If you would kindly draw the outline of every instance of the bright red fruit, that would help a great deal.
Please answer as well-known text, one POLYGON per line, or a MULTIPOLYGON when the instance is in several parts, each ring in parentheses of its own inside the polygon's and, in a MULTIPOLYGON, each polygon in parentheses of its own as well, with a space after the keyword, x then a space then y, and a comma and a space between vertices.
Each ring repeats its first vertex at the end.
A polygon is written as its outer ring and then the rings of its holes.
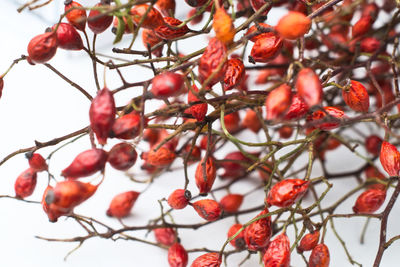
POLYGON ((97 96, 93 99, 90 107, 89 112, 90 125, 92 130, 95 134, 100 145, 104 145, 107 143, 107 139, 110 131, 113 126, 115 119, 116 110, 114 98, 112 92, 106 87, 98 92, 97 96))
MULTIPOLYGON (((95 34, 99 34, 103 32, 112 24, 113 20, 113 16, 109 14, 107 15, 100 15, 103 13, 98 10, 94 10, 94 9, 90 11, 88 18, 88 26, 95 34), (92 18, 97 17, 96 20, 92 18)), ((102 7, 106 7, 106 5, 101 4, 103 3, 99 3, 93 6, 97 8, 102 7)))
MULTIPOLYGON (((244 231, 241 231, 234 239, 230 241, 230 244, 236 248, 239 249, 244 249, 246 246, 246 244, 244 240, 244 231)), ((242 228, 242 224, 235 224, 231 226, 228 231, 228 238, 232 237, 234 235, 242 228)))
POLYGON ((320 232, 317 230, 312 233, 307 233, 309 234, 304 235, 300 242, 300 243, 297 248, 297 251, 301 252, 305 251, 309 251, 313 249, 318 243, 320 235, 320 232))
POLYGON ((282 85, 277 88, 276 88, 270 92, 266 99, 265 105, 267 110, 267 115, 266 119, 269 120, 277 119, 282 117, 286 114, 285 113, 290 106, 291 104, 292 94, 290 86, 286 84, 282 84, 282 85))
POLYGON ((93 185, 89 183, 84 183, 79 181, 73 180, 68 180, 66 181, 58 182, 54 188, 49 186, 46 190, 43 197, 42 203, 44 211, 48 214, 49 220, 53 222, 57 221, 58 217, 68 214, 72 212, 74 208, 92 196, 96 191, 98 186, 93 185))
POLYGON ((238 211, 243 201, 244 197, 242 194, 228 194, 221 199, 219 203, 222 209, 226 212, 230 213, 234 213, 238 211))
POLYGON ((181 209, 185 208, 188 204, 191 198, 191 194, 190 191, 182 189, 177 189, 171 193, 167 201, 171 208, 176 209, 181 209))
POLYGON ((205 173, 204 170, 203 163, 205 159, 202 160, 198 165, 196 169, 195 176, 196 185, 199 189, 201 195, 205 195, 210 192, 211 189, 216 177, 216 169, 215 165, 214 160, 212 157, 208 157, 206 161, 205 168, 205 173))
POLYGON ((324 244, 319 244, 313 249, 309 259, 309 267, 329 267, 330 257, 329 251, 327 246, 324 244))
MULTIPOLYGON (((157 36, 153 30, 144 28, 142 32, 142 42, 146 49, 149 45, 151 48, 159 43, 163 41, 162 39, 157 36)), ((163 48, 162 44, 160 47, 154 50, 152 48, 152 54, 155 56, 160 57, 162 54, 162 46, 163 48)))
POLYGON ((271 188, 269 192, 266 200, 269 205, 274 205, 283 208, 288 207, 294 203, 302 197, 306 192, 310 182, 299 179, 286 179, 277 183, 271 188))
POLYGON ((260 130, 262 126, 260 121, 257 116, 257 114, 254 110, 250 109, 246 112, 246 114, 242 121, 242 126, 247 128, 256 133, 260 130))
POLYGON ((28 169, 21 173, 17 178, 14 185, 15 193, 17 198, 24 198, 30 196, 33 192, 36 186, 37 180, 37 176, 36 172, 32 168, 28 168, 28 169))
POLYGON ((69 166, 62 171, 61 175, 69 179, 73 179, 88 176, 93 174, 104 169, 107 159, 107 152, 101 149, 90 149, 80 153, 75 158, 69 166))
POLYGON ((164 167, 169 165, 175 160, 176 156, 175 152, 165 146, 160 147, 156 152, 154 149, 157 146, 157 143, 154 147, 154 148, 150 148, 150 150, 147 155, 147 163, 148 163, 154 166, 160 167, 164 167))
POLYGON ((309 107, 320 104, 322 101, 323 96, 322 85, 317 74, 313 70, 309 68, 304 68, 298 73, 296 83, 296 87, 298 94, 304 101, 309 107))
MULTIPOLYGON (((194 118, 195 117, 198 121, 203 121, 206 115, 208 108, 208 107, 207 103, 199 103, 201 104, 192 105, 190 108, 190 112, 194 118)), ((188 103, 190 104, 194 102, 199 101, 199 98, 190 90, 188 90, 188 103)), ((192 89, 196 92, 200 91, 199 90, 195 84, 193 84, 192 89)))
POLYGON ((380 153, 381 149, 381 145, 383 141, 379 136, 375 135, 371 135, 367 137, 365 141, 365 147, 367 151, 368 152, 373 155, 377 157, 380 153))
POLYGON ((276 33, 272 32, 267 32, 269 33, 264 33, 258 37, 253 46, 251 52, 251 58, 256 62, 267 62, 273 59, 278 55, 281 50, 283 43, 282 39, 276 33))
POLYGON ((168 260, 170 267, 186 267, 188 263, 188 254, 182 245, 178 243, 176 243, 170 247, 168 251, 168 260))
POLYGON ((85 11, 82 6, 82 5, 77 2, 69 0, 64 1, 65 7, 65 12, 69 11, 66 15, 67 20, 76 28, 79 30, 84 31, 85 29, 87 16, 85 11), (69 10, 73 8, 77 8, 72 10, 69 10), (82 8, 82 9, 80 9, 78 8, 82 8))
POLYGON ((352 80, 351 81, 351 85, 349 89, 347 91, 346 89, 342 90, 342 95, 345 102, 349 107, 355 111, 362 112, 368 112, 369 106, 369 96, 367 91, 365 87, 360 83, 356 81, 352 80))
POLYGON ((323 107, 324 111, 320 110, 318 110, 312 113, 312 115, 307 118, 307 121, 317 121, 319 122, 313 125, 323 130, 331 130, 336 128, 339 127, 340 123, 335 121, 327 122, 322 122, 322 120, 327 120, 329 121, 330 119, 327 115, 334 117, 334 119, 338 119, 343 118, 345 117, 345 113, 340 109, 336 107, 332 107, 328 106, 329 107, 323 107))
POLYGON ((358 197, 354 206, 353 207, 353 211, 356 213, 372 213, 376 211, 381 207, 385 200, 386 196, 386 190, 374 189, 373 188, 365 191, 358 197))
MULTIPOLYGON (((81 37, 78 32, 71 24, 67 23, 59 23, 58 27, 56 32, 58 41, 58 46, 63 49, 70 50, 79 50, 83 49, 83 42, 81 37)), ((52 27, 52 31, 53 30, 57 27, 57 24, 52 27)))
POLYGON ((220 267, 222 261, 220 256, 219 253, 206 253, 196 258, 193 262, 191 266, 192 267, 220 267))
POLYGON ((361 36, 367 33, 371 28, 373 21, 372 17, 369 15, 361 17, 353 26, 352 29, 352 37, 353 39, 361 36))
POLYGON ((163 99, 180 94, 183 88, 184 84, 184 80, 182 75, 177 73, 169 72, 167 71, 156 76, 152 81, 152 86, 151 91, 156 99, 163 99))
MULTIPOLYGON (((121 139, 129 140, 134 138, 139 135, 140 131, 140 127, 141 119, 140 114, 139 114, 135 112, 131 112, 133 113, 129 113, 117 118, 113 124, 110 132, 109 133, 110 136, 115 137, 121 139)), ((145 117, 143 127, 147 127, 147 120, 145 117)))
POLYGON ((309 17, 300 12, 295 11, 291 11, 281 18, 278 23, 276 27, 277 32, 284 38, 294 40, 303 36, 310 30, 312 21, 309 17))
POLYGON ((36 153, 28 152, 30 153, 26 153, 25 155, 28 160, 29 164, 30 167, 33 171, 38 172, 44 171, 48 169, 48 165, 47 165, 46 161, 40 154, 36 153))
MULTIPOLYGON (((244 231, 244 236, 246 244, 249 250, 254 251, 260 251, 267 247, 269 243, 272 234, 271 217, 269 216, 264 218, 259 219, 248 226, 244 231)), ((257 217, 270 213, 266 207, 265 209, 256 216, 257 217)))
POLYGON ((153 232, 158 243, 159 243, 166 246, 170 246, 174 244, 177 240, 177 235, 174 229, 172 228, 157 228, 153 230, 153 232))
POLYGON ((133 21, 137 26, 149 7, 151 9, 150 10, 141 25, 141 27, 154 30, 155 28, 164 24, 165 23, 163 18, 160 12, 156 9, 152 7, 151 7, 147 4, 140 4, 132 7, 130 11, 131 16, 133 21))
POLYGON ((199 214, 199 216, 208 221, 214 221, 220 218, 222 211, 219 204, 215 201, 211 199, 202 199, 204 200, 199 200, 193 203, 193 207, 198 214, 199 214))
POLYGON ((118 194, 112 200, 108 209, 106 213, 109 216, 118 218, 122 218, 128 216, 130 212, 140 193, 135 191, 129 191, 118 194))
POLYGON ((211 38, 209 43, 202 55, 199 62, 199 78, 202 83, 208 79, 212 74, 213 76, 207 86, 211 86, 220 81, 224 79, 225 72, 227 67, 224 61, 227 55, 227 49, 224 43, 216 38, 211 38))
POLYGON ((308 112, 309 108, 307 104, 300 98, 298 94, 294 94, 292 98, 292 102, 289 108, 284 117, 284 119, 288 120, 301 118, 302 117, 308 112))
POLYGON ((383 141, 381 146, 380 157, 380 161, 385 171, 391 176, 398 176, 400 171, 400 153, 395 146, 386 141, 383 141))
POLYGON ((127 170, 135 164, 137 157, 137 153, 133 146, 134 145, 132 145, 128 143, 119 143, 115 145, 114 145, 110 151, 109 150, 107 161, 110 163, 112 167, 118 170, 127 170))
POLYGON ((58 43, 57 34, 54 32, 48 32, 38 35, 31 39, 28 45, 27 49, 30 60, 35 63, 44 63, 50 60, 56 53, 58 47, 58 43))
POLYGON ((178 26, 183 22, 173 17, 164 17, 164 19, 165 23, 159 26, 154 29, 156 35, 161 38, 167 40, 169 40, 180 37, 184 35, 188 32, 189 32, 189 28, 185 25, 183 27, 177 28, 173 28, 178 26))
POLYGON ((238 112, 233 112, 224 116, 224 121, 225 127, 229 133, 233 133, 232 134, 236 132, 240 129, 240 117, 238 112))
POLYGON ((275 266, 284 267, 289 267, 290 265, 290 243, 289 239, 285 233, 282 233, 269 243, 268 247, 263 257, 264 267, 277 267, 275 266))
POLYGON ((241 59, 235 58, 231 58, 233 59, 229 59, 226 63, 227 67, 224 78, 224 89, 225 91, 230 90, 240 85, 243 80, 245 76, 245 67, 241 59))

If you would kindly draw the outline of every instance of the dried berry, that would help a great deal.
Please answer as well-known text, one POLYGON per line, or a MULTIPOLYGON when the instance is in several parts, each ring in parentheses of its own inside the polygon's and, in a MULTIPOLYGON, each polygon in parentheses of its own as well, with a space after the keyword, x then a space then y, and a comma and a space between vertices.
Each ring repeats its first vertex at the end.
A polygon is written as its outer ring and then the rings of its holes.
MULTIPOLYGON (((137 112, 133 112, 124 115, 116 119, 112 126, 110 133, 111 136, 121 139, 129 140, 134 138, 139 135, 140 131, 141 123, 141 119, 140 114, 136 113, 137 112)), ((143 127, 147 127, 147 120, 145 117, 143 127)))
MULTIPOLYGON (((260 251, 267 247, 269 243, 272 234, 271 217, 267 215, 267 217, 259 219, 248 226, 244 231, 244 235, 245 241, 247 246, 250 251, 260 251)), ((258 214, 255 218, 260 217, 258 216, 263 216, 269 212, 266 207, 263 211, 258 214)))
POLYGON ((357 199, 355 204, 353 207, 353 211, 356 213, 372 213, 376 211, 381 207, 385 200, 386 196, 386 190, 375 189, 371 188, 373 189, 368 189, 361 194, 357 199))
POLYGON ((288 126, 282 126, 281 128, 280 126, 278 133, 279 131, 279 134, 280 138, 285 139, 287 139, 291 137, 293 133, 294 129, 292 127, 288 126))
POLYGON ((379 136, 375 135, 371 135, 367 137, 365 141, 365 147, 367 151, 368 152, 374 156, 379 156, 381 149, 381 145, 383 141, 379 136))
POLYGON ((180 94, 184 86, 184 80, 182 75, 177 73, 169 72, 168 71, 160 74, 155 77, 152 81, 152 86, 151 91, 155 98, 159 99, 163 99, 180 94))
POLYGON ((222 261, 220 256, 219 253, 206 253, 196 258, 193 262, 191 266, 192 267, 220 267, 222 261))
POLYGON ((361 40, 360 47, 361 52, 372 53, 374 53, 380 48, 381 44, 380 40, 374 37, 367 37, 361 40))
POLYGON ((224 8, 220 7, 216 11, 214 15, 213 24, 213 28, 216 34, 216 38, 228 45, 233 41, 235 34, 235 29, 231 16, 229 16, 226 12, 224 8))
POLYGON ((306 192, 310 182, 299 179, 286 179, 277 183, 271 188, 269 192, 266 200, 269 205, 274 205, 283 208, 288 207, 294 203, 302 197, 306 192))
POLYGON ((290 107, 291 103, 292 94, 290 86, 286 84, 282 84, 282 85, 275 89, 270 92, 266 99, 265 104, 265 105, 267 109, 267 115, 266 119, 268 120, 277 119, 283 117, 288 108, 290 107))
POLYGON ((186 267, 188 263, 188 254, 182 245, 178 243, 175 243, 169 248, 168 253, 168 262, 170 266, 171 267, 186 267))
POLYGON ((283 43, 281 38, 277 34, 273 32, 268 32, 270 33, 265 33, 260 36, 255 42, 252 48, 251 53, 251 59, 255 61, 256 62, 267 62, 273 59, 278 55, 281 50, 283 43))
POLYGON ((304 68, 298 73, 296 83, 296 87, 298 94, 304 101, 309 107, 320 104, 322 101, 323 96, 322 85, 317 74, 313 70, 309 68, 304 68))
POLYGON ((352 29, 352 37, 353 39, 361 36, 365 34, 371 29, 373 21, 371 16, 369 15, 361 17, 353 26, 352 29))
POLYGON ((222 211, 219 204, 215 201, 211 199, 202 199, 204 200, 199 200, 193 203, 193 207, 195 210, 199 215, 199 216, 208 221, 214 221, 219 219, 221 215, 222 211))
POLYGON ((125 143, 121 143, 114 145, 110 151, 109 151, 107 160, 111 165, 114 168, 118 170, 127 170, 132 167, 135 163, 137 158, 137 153, 133 146, 131 144, 125 143))
MULTIPOLYGON (((201 104, 192 105, 190 108, 190 112, 194 118, 195 117, 198 121, 203 121, 206 115, 208 107, 207 103, 199 103, 201 104)), ((190 90, 188 90, 188 103, 191 104, 191 103, 199 101, 199 98, 190 90)), ((199 90, 195 84, 194 83, 192 87, 193 91, 198 92, 199 90)))
POLYGON ((44 171, 48 169, 48 166, 45 159, 40 155, 41 154, 36 153, 29 152, 24 155, 27 157, 28 161, 30 167, 33 171, 38 172, 44 171))
POLYGON ((59 47, 63 49, 70 50, 82 50, 84 46, 83 47, 83 42, 81 37, 77 31, 71 24, 67 23, 60 23, 57 28, 57 25, 57 24, 52 27, 54 31, 56 27, 57 29, 56 34, 57 34, 58 44, 59 47))
POLYGON ((140 193, 135 191, 128 191, 119 194, 115 196, 112 200, 106 213, 107 215, 112 217, 121 218, 125 217, 129 215, 132 208, 138 197, 140 193))
POLYGON ((310 30, 312 20, 302 13, 294 11, 290 11, 290 12, 281 18, 278 23, 276 27, 277 32, 284 38, 292 40, 294 40, 303 36, 310 30))
MULTIPOLYGON (((89 14, 88 19, 88 26, 95 34, 99 34, 103 32, 112 24, 113 20, 113 16, 107 14, 101 15, 102 13, 101 11, 96 9, 92 9, 89 14)), ((93 6, 97 8, 106 7, 106 5, 103 5, 101 2, 93 6)))
POLYGON ((177 235, 174 229, 172 228, 157 228, 153 230, 153 232, 158 243, 163 244, 161 245, 169 246, 173 245, 176 241, 177 239, 177 235))
MULTIPOLYGON (((244 231, 241 231, 234 239, 230 241, 230 244, 236 248, 239 249, 244 249, 246 246, 246 244, 244 240, 244 231)), ((230 238, 238 232, 243 226, 242 224, 235 224, 231 226, 228 231, 228 238, 230 238)))
POLYGON ((223 80, 226 69, 226 65, 224 61, 226 60, 227 53, 227 49, 224 43, 220 41, 216 38, 211 38, 209 43, 202 55, 199 62, 199 78, 202 83, 207 80, 210 79, 208 84, 210 86, 211 86, 220 81, 223 80), (214 76, 211 78, 209 77, 212 75, 214 76))
POLYGON ((37 180, 37 176, 36 171, 31 168, 28 168, 28 169, 21 173, 17 178, 15 182, 14 188, 15 190, 15 194, 17 198, 24 198, 30 196, 33 192, 36 186, 37 180))
MULTIPOLYGON (((148 45, 151 49, 152 48, 159 43, 161 43, 163 40, 157 36, 153 30, 149 29, 143 29, 142 34, 142 42, 147 49, 148 45)), ((162 47, 164 46, 160 46, 160 47, 154 50, 153 48, 151 53, 155 56, 160 57, 162 54, 162 47)))
POLYGON ((169 196, 167 201, 171 208, 176 209, 181 209, 185 208, 188 204, 191 198, 191 194, 190 191, 182 189, 176 189, 169 196))
POLYGON ((284 119, 288 120, 301 118, 302 117, 308 112, 309 108, 304 101, 300 98, 298 94, 294 94, 292 98, 292 102, 289 108, 284 117, 284 119))
POLYGON ((270 242, 266 251, 263 257, 264 267, 273 267, 277 266, 282 267, 289 267, 290 265, 290 243, 289 239, 285 233, 282 233, 275 238, 270 242))
POLYGON ((73 179, 88 176, 93 174, 104 169, 107 159, 107 152, 101 149, 90 149, 80 153, 75 158, 69 166, 62 171, 61 175, 69 179, 73 179))
POLYGON ((311 233, 304 235, 300 242, 300 243, 297 248, 297 251, 301 253, 301 252, 305 251, 309 251, 313 249, 317 246, 319 240, 320 234, 320 233, 318 230, 311 233))
POLYGON ((383 141, 381 146, 380 157, 380 161, 385 171, 391 176, 398 176, 400 171, 400 153, 395 146, 386 141, 383 141))
POLYGON ((174 161, 176 157, 176 153, 172 150, 165 146, 160 147, 156 152, 154 149, 157 145, 157 143, 153 149, 152 147, 148 153, 147 159, 147 163, 148 163, 154 166, 160 167, 164 167, 169 165, 174 161))
POLYGON ((112 92, 106 87, 99 91, 97 95, 92 101, 89 111, 90 125, 92 130, 95 134, 100 145, 104 145, 107 143, 107 139, 110 131, 113 126, 115 119, 116 110, 114 98, 112 92))
POLYGON ((224 122, 226 130, 230 133, 236 133, 240 128, 240 117, 238 112, 234 112, 224 116, 224 122))
POLYGON ((234 151, 236 152, 231 152, 226 155, 221 163, 221 167, 223 168, 225 172, 221 175, 221 178, 237 178, 242 176, 246 174, 246 164, 250 164, 250 159, 246 157, 243 153, 239 151, 234 151))
POLYGON ((206 161, 205 168, 205 172, 204 169, 204 163, 205 159, 202 160, 198 165, 196 169, 195 176, 196 185, 199 189, 201 195, 205 195, 210 192, 211 189, 216 177, 216 168, 213 157, 208 157, 206 161))
POLYGON ((250 109, 248 110, 247 110, 246 114, 243 120, 242 121, 242 126, 247 128, 254 132, 254 133, 258 133, 262 126, 260 121, 257 116, 257 114, 254 110, 250 109))
POLYGON ((367 91, 365 87, 360 83, 356 81, 352 80, 351 81, 351 85, 349 89, 348 90, 346 89, 342 90, 342 95, 345 102, 349 107, 355 111, 362 112, 368 112, 369 106, 369 96, 367 91))
POLYGON ((70 23, 76 28, 81 31, 85 31, 86 21, 87 17, 85 9, 83 9, 82 5, 75 1, 71 1, 67 0, 66 2, 65 0, 65 7, 66 17, 69 23, 70 23), (71 9, 74 8, 76 9, 71 9))
POLYGON ((224 78, 224 89, 225 91, 230 90, 240 85, 243 80, 245 76, 245 67, 241 59, 233 58, 228 60, 226 64, 228 66, 227 67, 224 78))
POLYGON ((156 9, 147 4, 140 4, 132 7, 130 11, 131 17, 132 17, 132 21, 138 26, 142 18, 148 9, 150 8, 150 10, 147 14, 146 18, 142 21, 141 27, 148 29, 153 29, 153 30, 158 27, 163 25, 165 23, 163 18, 160 12, 156 9))
POLYGON ((93 185, 89 183, 84 183, 79 181, 73 180, 68 180, 66 181, 58 182, 54 188, 50 187, 47 188, 43 197, 42 203, 43 207, 49 218, 53 222, 57 221, 58 217, 69 214, 77 206, 92 196, 96 191, 98 186, 93 185))
POLYGON ((230 213, 234 213, 238 211, 243 201, 244 196, 241 194, 228 194, 221 199, 219 203, 222 209, 226 212, 230 213))
POLYGON ((329 267, 330 257, 329 251, 327 246, 324 244, 319 244, 313 249, 309 259, 309 267, 329 267))
POLYGON ((58 44, 57 34, 54 32, 46 32, 46 33, 38 35, 32 38, 28 45, 27 49, 30 60, 35 63, 44 63, 48 61, 55 55, 57 50, 58 44))
POLYGON ((307 118, 308 121, 312 121, 317 122, 313 125, 323 130, 331 130, 337 128, 340 124, 341 123, 335 120, 343 118, 345 117, 345 113, 340 109, 336 107, 323 107, 324 111, 320 110, 315 111, 312 115, 307 118), (324 122, 324 120, 326 120, 329 122, 324 122), (332 117, 334 118, 329 118, 332 117))
POLYGON ((155 34, 162 39, 170 40, 176 38, 180 37, 184 35, 188 32, 189 32, 189 28, 185 25, 181 27, 177 28, 183 22, 173 17, 164 17, 165 24, 159 26, 154 29, 155 34))
POLYGON ((173 17, 175 13, 175 10, 176 4, 175 0, 157 0, 157 1, 155 4, 161 12, 165 17, 173 17))

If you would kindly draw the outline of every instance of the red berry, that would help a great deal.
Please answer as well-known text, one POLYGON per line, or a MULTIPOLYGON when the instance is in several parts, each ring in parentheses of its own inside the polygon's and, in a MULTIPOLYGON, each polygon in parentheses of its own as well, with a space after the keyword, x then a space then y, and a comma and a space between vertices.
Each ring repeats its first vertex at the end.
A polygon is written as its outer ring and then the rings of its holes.
POLYGON ((106 213, 109 216, 118 218, 122 218, 128 216, 130 212, 140 193, 135 191, 127 191, 129 192, 124 192, 117 195, 113 198, 108 209, 106 213))

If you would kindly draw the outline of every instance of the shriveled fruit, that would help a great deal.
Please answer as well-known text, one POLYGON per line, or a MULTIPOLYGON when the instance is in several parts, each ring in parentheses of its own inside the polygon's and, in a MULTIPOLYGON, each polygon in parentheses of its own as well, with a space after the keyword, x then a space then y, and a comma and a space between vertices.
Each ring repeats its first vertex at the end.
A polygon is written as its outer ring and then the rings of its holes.
POLYGON ((269 95, 267 97, 265 103, 265 105, 267 109, 267 120, 277 119, 282 117, 286 114, 285 113, 290 106, 291 104, 292 94, 290 86, 286 84, 282 84, 282 85, 275 89, 271 91, 269 95))
POLYGON ((277 34, 273 32, 268 32, 270 33, 265 33, 256 40, 252 48, 251 53, 251 60, 253 60, 256 62, 267 62, 273 59, 278 55, 281 50, 283 43, 282 39, 277 34))
POLYGON ((352 80, 351 81, 351 86, 347 89, 343 89, 342 91, 342 95, 345 102, 349 107, 355 111, 362 112, 368 112, 369 106, 369 96, 367 91, 365 87, 359 82, 352 80))
POLYGON ((196 169, 195 176, 196 185, 199 189, 201 195, 205 195, 210 192, 211 189, 216 177, 216 168, 214 160, 212 157, 208 157, 206 160, 204 159, 199 163, 196 169), (205 160, 205 165, 204 163, 205 160), (205 166, 205 171, 204 169, 205 166))
MULTIPOLYGON (((245 229, 244 236, 246 244, 249 250, 254 251, 260 251, 267 247, 269 243, 272 233, 271 218, 272 217, 269 216, 259 219, 251 224, 245 229)), ((265 216, 269 211, 266 207, 263 211, 258 214, 255 218, 261 216, 265 216)))
POLYGON ((191 198, 192 197, 190 191, 182 189, 176 189, 170 194, 167 201, 171 208, 176 209, 182 209, 186 207, 188 205, 191 198))
POLYGON ((310 182, 299 179, 285 179, 275 184, 270 190, 267 196, 266 202, 270 205, 274 205, 282 208, 287 207, 291 205, 301 198, 306 192, 310 182))
POLYGON ((230 213, 234 213, 238 211, 243 201, 244 197, 242 194, 228 194, 221 199, 219 203, 222 209, 226 212, 230 213))
POLYGON ((395 146, 390 143, 386 141, 383 141, 381 146, 380 157, 380 161, 385 171, 391 176, 395 176, 399 175, 400 169, 400 153, 395 146))
POLYGON ((37 176, 36 171, 31 168, 28 168, 28 169, 21 173, 17 178, 14 185, 15 193, 16 197, 19 198, 23 198, 27 197, 31 195, 35 189, 37 181, 37 176))
MULTIPOLYGON (((203 121, 206 115, 208 108, 208 107, 207 103, 199 103, 201 104, 192 105, 190 108, 190 112, 194 118, 195 117, 198 121, 203 121)), ((194 102, 199 101, 199 98, 190 90, 188 90, 188 103, 190 104, 194 102)), ((199 90, 195 84, 194 83, 192 87, 193 91, 198 92, 199 90)))
POLYGON ((184 84, 184 80, 182 75, 177 73, 167 71, 160 74, 155 77, 152 81, 152 85, 151 92, 153 93, 154 97, 160 99, 164 99, 179 94, 183 88, 184 84))
POLYGON ((291 11, 290 12, 280 19, 276 27, 276 29, 282 37, 288 39, 293 40, 303 36, 310 30, 312 20, 301 12, 291 11))
POLYGON ((93 174, 104 169, 107 159, 107 152, 101 149, 93 148, 80 153, 75 158, 69 166, 62 171, 61 175, 69 179, 73 179, 88 176, 93 174))
POLYGON ((119 143, 115 145, 114 145, 110 151, 109 151, 107 160, 111 165, 114 168, 118 170, 127 170, 135 164, 137 157, 137 153, 133 146, 131 144, 125 143, 119 143))
POLYGON ((165 23, 163 18, 160 12, 156 9, 147 4, 138 4, 140 5, 136 5, 131 8, 130 12, 133 22, 137 25, 139 24, 145 14, 148 8, 149 9, 150 7, 150 11, 147 14, 146 18, 142 21, 141 27, 148 29, 153 29, 153 30, 157 27, 162 25, 165 23))
POLYGON ((298 73, 296 83, 296 87, 298 94, 304 101, 309 107, 320 104, 322 101, 323 96, 322 85, 317 74, 310 68, 304 68, 298 73))
POLYGON ((329 251, 327 246, 324 244, 319 244, 313 249, 309 259, 309 267, 329 267, 330 257, 329 251))
POLYGON ((202 199, 204 200, 199 200, 193 203, 193 207, 195 210, 199 215, 199 216, 208 221, 214 221, 219 219, 221 215, 222 211, 219 204, 215 201, 211 199, 202 199))
POLYGON ((270 242, 266 251, 263 257, 264 267, 277 267, 275 266, 284 267, 289 267, 290 265, 290 243, 289 239, 285 233, 282 233, 276 237, 270 242))
POLYGON ((372 213, 376 211, 381 207, 385 200, 386 196, 386 190, 377 189, 371 188, 373 189, 368 189, 361 194, 357 199, 355 204, 353 207, 353 211, 356 213, 372 213))
POLYGON ((108 88, 104 87, 102 90, 98 91, 97 95, 92 101, 89 111, 90 125, 92 130, 95 134, 100 145, 106 144, 109 133, 113 126, 115 119, 116 110, 114 98, 112 92, 108 88))
POLYGON ((320 232, 317 230, 313 232, 305 235, 304 235, 300 242, 300 243, 297 248, 297 250, 298 252, 309 251, 313 249, 318 243, 320 235, 320 232))
MULTIPOLYGON (((239 249, 244 249, 246 246, 246 244, 244 240, 244 231, 241 231, 235 238, 230 241, 230 244, 236 248, 239 249)), ((242 224, 235 224, 231 226, 228 231, 228 238, 230 238, 236 234, 243 226, 242 224)))
POLYGON ((230 90, 238 86, 243 80, 245 76, 245 67, 241 59, 236 58, 232 58, 227 61, 227 67, 224 78, 224 89, 225 91, 230 90))
POLYGON ((227 66, 226 66, 225 62, 227 54, 227 49, 224 43, 216 38, 211 38, 209 43, 202 55, 199 62, 199 77, 201 82, 209 80, 208 86, 211 86, 220 81, 223 80, 227 66), (211 74, 214 77, 210 78, 211 74))
POLYGON ((58 47, 58 43, 57 34, 54 32, 47 32, 42 34, 38 35, 31 39, 28 45, 27 49, 30 60, 35 63, 45 63, 55 56, 58 47))
POLYGON ((222 261, 220 256, 219 253, 213 253, 215 252, 211 253, 207 253, 200 256, 195 259, 192 264, 191 267, 220 267, 222 261))
POLYGON ((130 212, 140 193, 135 191, 128 191, 119 194, 115 196, 112 200, 106 213, 109 216, 118 218, 122 218, 128 216, 130 212))
POLYGON ((180 37, 184 35, 188 32, 189 32, 189 28, 185 25, 181 27, 176 27, 178 26, 183 22, 173 17, 164 17, 164 19, 165 23, 159 26, 154 29, 155 34, 162 39, 169 40, 180 37))

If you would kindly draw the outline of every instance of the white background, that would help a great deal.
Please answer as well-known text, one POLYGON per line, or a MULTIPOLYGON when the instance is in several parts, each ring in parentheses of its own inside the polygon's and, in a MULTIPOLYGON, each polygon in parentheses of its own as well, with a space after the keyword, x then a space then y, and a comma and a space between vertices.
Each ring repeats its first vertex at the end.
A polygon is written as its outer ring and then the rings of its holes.
MULTIPOLYGON (((58 242, 54 243, 38 240, 35 236, 67 238, 85 234, 73 220, 61 218, 58 223, 49 223, 40 205, 2 198, 0 202, 0 266, 17 266, 21 267, 46 266, 132 266, 168 266, 166 259, 166 251, 134 242, 103 240, 94 238, 85 242, 81 248, 64 261, 64 257, 76 244, 58 242)), ((90 103, 76 90, 67 84, 42 65, 31 66, 22 61, 6 76, 3 95, 0 101, 0 159, 15 150, 34 145, 34 140, 46 141, 84 127, 88 124, 88 110, 90 103)), ((0 5, 1 14, 0 19, 0 73, 4 71, 14 59, 25 53, 29 40, 54 23, 63 9, 62 1, 58 1, 36 13, 25 11, 20 14, 16 12, 18 6, 17 1, 3 0, 0 5)), ((113 195, 128 190, 142 191, 145 186, 141 184, 134 184, 121 173, 108 169, 105 181, 94 196, 76 209, 77 213, 92 216, 117 228, 121 225, 114 220, 106 217, 105 212, 113 195)), ((359 237, 365 218, 335 220, 338 231, 345 240, 354 259, 366 266, 371 266, 376 253, 379 231, 379 223, 375 220, 371 220, 366 237, 366 244, 360 246, 359 237)), ((156 200, 167 196, 174 189, 183 185, 183 171, 178 171, 163 176, 144 194, 140 196, 132 212, 132 216, 124 221, 129 225, 142 225, 159 214, 159 207, 156 200)), ((90 61, 84 52, 67 52, 60 50, 50 63, 80 85, 84 87, 93 95, 95 91, 90 61)), ((183 244, 187 249, 199 247, 218 249, 223 243, 226 237, 227 229, 234 221, 230 218, 218 224, 198 231, 182 231, 180 235, 183 244)), ((29 166, 22 153, 0 167, 0 195, 13 194, 13 188, 16 177, 29 166)), ((55 155, 50 167, 53 174, 59 174, 61 169, 65 168, 76 154, 90 147, 88 137, 83 139, 67 147, 55 155)), ((348 160, 354 158, 344 147, 327 156, 331 163, 330 167, 332 171, 342 171, 354 169, 361 162, 348 160)), ((329 230, 326 241, 331 253, 331 266, 351 266, 347 260, 342 247, 329 230)), ((335 201, 337 197, 355 186, 354 180, 335 181, 334 189, 327 195, 326 205, 335 201)), ((386 250, 381 266, 398 266, 399 241, 386 250)), ((397 202, 389 220, 388 237, 400 234, 399 204, 397 202)), ((176 214, 178 223, 195 223, 200 221, 194 211, 189 208, 176 214)), ((28 199, 39 200, 47 183, 46 174, 39 174, 36 192, 28 199)), ((99 38, 99 49, 106 51, 111 47, 112 34, 108 31, 99 38)), ((129 81, 143 80, 150 74, 138 72, 136 69, 123 71, 129 81)), ((255 186, 258 179, 254 173, 247 184, 233 187, 233 192, 246 192, 255 186)), ((251 207, 262 203, 263 194, 251 194, 245 201, 244 206, 251 207)), ((123 93, 117 99, 118 106, 124 104, 141 89, 135 88, 123 93)), ((185 52, 194 51, 193 47, 206 44, 203 38, 188 42, 181 48, 185 52)), ((113 72, 107 72, 107 84, 111 89, 121 85, 113 72)), ((355 199, 354 196, 337 212, 341 213, 350 213, 355 199)), ((182 2, 178 2, 177 17, 183 19, 188 7, 182 2)), ((243 253, 228 260, 228 266, 235 266, 247 253, 243 253)), ((296 267, 304 265, 297 254, 293 252, 291 264, 296 267)), ((258 266, 257 256, 242 266, 258 266)), ((281 15, 271 15, 268 22, 274 25, 281 15)), ((241 217, 242 224, 252 218, 255 213, 241 217)), ((40 150, 44 156, 51 152, 54 148, 40 150)), ((144 238, 145 232, 131 233, 140 238, 144 238)), ((95 4, 97 1, 81 1, 87 4, 95 4)), ((199 255, 190 254, 190 262, 199 255)), ((191 185, 192 192, 198 192, 191 185)), ((138 174, 137 179, 145 179, 138 174)), ((217 199, 224 195, 217 194, 217 199)), ((151 233, 148 238, 153 241, 151 233)), ((192 166, 189 175, 193 174, 192 166)), ((144 48, 138 44, 139 50, 144 48)), ((99 66, 99 72, 104 71, 99 66)), ((218 154, 220 159, 224 154, 218 154)), ((181 165, 180 160, 176 165, 181 165)))

